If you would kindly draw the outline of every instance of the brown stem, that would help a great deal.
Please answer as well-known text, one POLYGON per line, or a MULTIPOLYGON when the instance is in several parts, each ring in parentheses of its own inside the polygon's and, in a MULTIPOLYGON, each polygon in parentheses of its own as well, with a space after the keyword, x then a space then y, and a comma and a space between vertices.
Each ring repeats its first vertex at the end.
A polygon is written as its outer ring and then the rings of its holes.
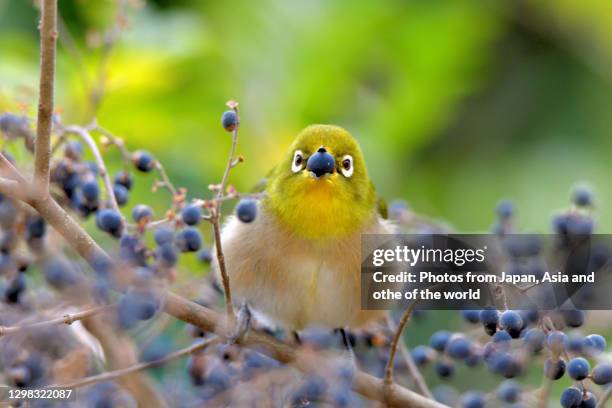
POLYGON ((29 330, 49 326, 67 324, 65 325, 70 325, 76 321, 82 320, 103 312, 111 310, 115 305, 105 305, 103 306, 95 307, 90 309, 56 318, 49 320, 43 321, 17 326, 0 326, 0 337, 25 330, 29 330))
POLYGON ((177 191, 167 175, 167 174, 162 164, 158 161, 156 163, 156 167, 161 178, 163 182, 163 186, 169 190, 173 197, 177 195, 177 191))
MULTIPOLYGON (((234 313, 230 283, 230 279, 226 267, 225 258, 221 243, 221 235, 220 228, 219 215, 217 212, 211 219, 214 233, 215 243, 217 261, 222 280, 225 298, 226 310, 228 316, 233 317, 234 313)), ((213 211, 218 212, 220 208, 217 208, 213 211)))
MULTIPOLYGON (((227 270, 221 242, 220 223, 221 214, 222 198, 225 194, 225 190, 234 159, 238 137, 238 124, 232 132, 232 144, 229 156, 223 175, 222 179, 215 196, 215 204, 210 221, 212 223, 214 232, 217 261, 221 276, 226 306, 226 310, 228 317, 234 317, 230 280, 227 270)), ((238 113, 236 105, 233 109, 238 113)))
POLYGON ((190 355, 197 351, 204 349, 212 344, 219 342, 219 337, 214 337, 207 340, 193 344, 193 345, 171 353, 159 359, 150 362, 140 363, 125 368, 104 373, 80 379, 70 383, 52 385, 48 387, 56 387, 69 388, 73 389, 83 387, 95 383, 112 380, 146 369, 160 366, 184 356, 190 355))
MULTIPOLYGON (((400 354, 404 360, 410 374, 418 390, 421 394, 429 398, 434 398, 427 384, 420 371, 416 365, 405 343, 400 341, 399 346, 400 354)), ((388 314, 386 318, 387 324, 391 331, 395 333, 397 332, 397 328, 391 316, 388 314)))
POLYGON ((112 133, 94 122, 91 126, 87 126, 92 130, 95 130, 107 138, 110 142, 112 144, 118 148, 122 156, 123 160, 127 163, 131 163, 131 154, 129 150, 125 146, 125 142, 120 138, 116 136, 112 133))
POLYGON ((40 69, 39 102, 38 106, 37 133, 35 148, 35 160, 33 192, 39 196, 48 195, 50 174, 50 139, 52 127, 52 117, 54 106, 54 85, 57 32, 57 0, 43 0, 42 4, 40 29, 41 33, 40 46, 41 46, 40 69))
POLYGON ((385 403, 389 404, 393 394, 391 387, 390 387, 393 383, 393 373, 394 363, 398 347, 402 339, 403 330, 410 319, 418 301, 413 301, 406 310, 400 320, 392 341, 389 352, 389 357, 386 365, 383 383, 384 387, 389 387, 389 392, 386 396, 389 400, 385 399, 385 403))

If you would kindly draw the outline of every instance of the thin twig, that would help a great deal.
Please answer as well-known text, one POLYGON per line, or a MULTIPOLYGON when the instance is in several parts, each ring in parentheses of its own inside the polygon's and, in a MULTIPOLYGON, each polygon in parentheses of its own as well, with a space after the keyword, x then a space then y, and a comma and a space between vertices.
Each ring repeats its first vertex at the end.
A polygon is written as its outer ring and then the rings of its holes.
POLYGON ((106 168, 105 163, 96 143, 90 134, 85 128, 78 126, 68 126, 63 129, 67 132, 78 135, 88 146, 95 158, 99 173, 103 180, 105 187, 108 199, 112 207, 117 213, 121 214, 114 192, 113 186, 108 172, 106 168))
POLYGON ((171 353, 159 359, 148 362, 139 363, 132 366, 80 379, 70 383, 52 385, 48 387, 58 387, 74 389, 100 382, 112 380, 121 377, 146 369, 160 366, 184 356, 186 356, 203 349, 215 343, 219 342, 219 337, 212 337, 212 338, 196 343, 190 346, 171 353))
POLYGON ((34 329, 42 327, 57 325, 64 325, 62 324, 70 325, 73 323, 112 309, 115 305, 104 305, 79 312, 71 314, 67 314, 61 317, 55 318, 54 319, 16 326, 0 326, 0 337, 22 331, 34 329))
MULTIPOLYGON (((231 171, 236 149, 237 144, 238 134, 239 125, 237 125, 232 132, 232 143, 230 153, 226 167, 224 171, 222 179, 215 197, 217 201, 224 195, 230 171, 231 171)), ((237 108, 235 108, 237 114, 237 108)), ((219 207, 220 210, 220 204, 219 207)))
POLYGON ((215 244, 217 261, 222 279, 222 283, 224 291, 227 315, 233 318, 234 314, 229 276, 226 267, 224 254, 222 248, 221 241, 220 224, 218 214, 212 217, 211 221, 213 228, 215 240, 215 244))
POLYGON ((131 163, 131 152, 127 149, 123 140, 104 128, 100 126, 94 121, 92 125, 88 126, 89 130, 94 130, 98 132, 107 138, 110 143, 118 148, 123 158, 124 162, 131 163))
POLYGON ((246 199, 246 198, 258 200, 264 198, 267 194, 263 192, 259 193, 240 193, 237 192, 233 193, 227 194, 215 200, 222 201, 228 201, 238 199, 246 199))
MULTIPOLYGON (((100 126, 94 120, 94 123, 87 127, 102 134, 110 143, 118 148, 122 156, 125 163, 127 164, 131 163, 132 157, 132 153, 126 148, 124 140, 118 137, 109 131, 100 126)), ((173 197, 177 195, 178 191, 171 181, 166 172, 164 167, 160 161, 156 160, 156 164, 155 166, 162 181, 160 185, 168 189, 173 197)))
MULTIPOLYGON (((385 369, 384 381, 383 382, 384 386, 390 388, 394 381, 393 376, 393 369, 398 347, 402 339, 403 330, 410 319, 415 308, 418 302, 415 299, 408 307, 401 318, 398 325, 391 343, 389 353, 389 357, 385 369)), ((389 389, 389 395, 385 398, 385 402, 388 404, 387 398, 391 399, 391 389, 389 389)))
POLYGON ((170 180, 165 170, 163 165, 158 161, 156 159, 156 168, 162 180, 162 185, 169 190, 173 197, 177 195, 177 191, 176 189, 170 180))
POLYGON ((37 127, 37 134, 35 148, 35 163, 33 192, 41 197, 48 195, 50 178, 50 142, 52 127, 52 117, 54 106, 54 85, 57 32, 57 0, 43 0, 41 14, 41 24, 40 28, 41 34, 40 44, 41 48, 39 97, 37 127))
MULTIPOLYGON (((403 342, 399 342, 399 347, 400 353, 417 388, 421 394, 432 399, 433 395, 430 390, 427 384, 420 371, 416 365, 405 343, 403 342)), ((391 331, 397 332, 397 328, 390 314, 387 314, 386 320, 388 326, 391 331)))
MULTIPOLYGON (((224 255, 222 247, 220 227, 221 209, 222 203, 221 199, 225 193, 225 190, 234 159, 238 138, 239 120, 238 123, 232 131, 232 143, 229 156, 223 175, 221 182, 218 186, 215 196, 215 204, 209 221, 212 223, 214 232, 217 261, 222 281, 226 306, 227 315, 233 318, 234 314, 229 274, 228 275, 224 255)), ((237 103, 232 102, 228 102, 228 106, 231 106, 238 116, 238 110, 237 103)))

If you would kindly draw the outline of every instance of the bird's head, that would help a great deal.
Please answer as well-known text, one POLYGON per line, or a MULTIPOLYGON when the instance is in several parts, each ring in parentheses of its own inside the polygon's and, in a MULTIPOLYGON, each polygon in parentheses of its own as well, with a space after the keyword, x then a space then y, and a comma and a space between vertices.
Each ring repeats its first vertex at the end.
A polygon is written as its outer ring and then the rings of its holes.
POLYGON ((368 175, 362 152, 356 140, 344 128, 328 125, 312 125, 300 132, 282 161, 274 169, 268 183, 266 205, 291 232, 309 239, 320 240, 345 236, 358 231, 371 219, 375 205, 375 192, 368 175))

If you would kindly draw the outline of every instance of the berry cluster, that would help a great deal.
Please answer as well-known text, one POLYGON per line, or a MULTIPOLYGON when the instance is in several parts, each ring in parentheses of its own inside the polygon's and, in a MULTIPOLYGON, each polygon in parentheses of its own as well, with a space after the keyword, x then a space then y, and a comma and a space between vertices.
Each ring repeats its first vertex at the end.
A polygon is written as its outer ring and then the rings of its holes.
MULTIPOLYGON (((605 357, 607 343, 601 334, 582 335, 577 330, 587 327, 587 312, 574 308, 549 311, 488 308, 461 311, 466 331, 437 330, 431 336, 428 343, 418 345, 390 361, 398 319, 393 312, 388 321, 345 332, 310 327, 296 337, 256 315, 252 327, 286 343, 296 344, 301 356, 329 354, 328 364, 302 375, 257 350, 243 348, 236 344, 215 343, 215 335, 193 325, 185 326, 192 343, 185 369, 189 383, 184 385, 184 403, 242 406, 260 402, 263 407, 274 403, 261 382, 273 381, 289 407, 324 405, 342 407, 370 406, 368 401, 353 391, 356 366, 380 378, 387 375, 391 366, 397 380, 413 376, 419 392, 426 394, 430 391, 419 370, 432 370, 441 383, 452 381, 461 365, 473 369, 485 369, 500 381, 494 390, 468 389, 460 393, 446 383, 431 390, 434 398, 450 406, 473 408, 500 406, 517 408, 534 406, 541 389, 520 380, 538 364, 547 383, 572 382, 560 395, 560 405, 565 408, 595 407, 602 395, 601 390, 612 385, 612 365, 605 357), (338 356, 348 349, 355 359, 355 366, 338 356), (228 392, 240 386, 240 393, 228 392)), ((107 176, 103 163, 87 161, 86 143, 76 139, 77 133, 55 121, 58 143, 51 166, 54 196, 64 208, 84 218, 95 217, 95 226, 117 246, 113 260, 93 259, 91 269, 75 259, 43 218, 27 206, 7 196, 0 196, 0 274, 3 280, 1 293, 7 313, 0 323, 4 326, 18 325, 24 316, 42 319, 37 309, 43 304, 82 303, 83 295, 99 304, 112 306, 110 317, 114 329, 142 344, 141 360, 155 363, 171 355, 169 337, 182 338, 186 331, 166 330, 153 341, 144 341, 142 333, 157 333, 166 287, 180 281, 179 268, 194 252, 205 269, 217 259, 215 250, 206 244, 203 232, 209 223, 218 230, 221 202, 238 197, 234 215, 243 223, 257 222, 259 202, 251 196, 243 195, 224 184, 210 186, 214 199, 187 199, 187 191, 173 187, 158 160, 144 150, 129 152, 118 138, 100 129, 106 144, 122 149, 124 168, 107 176), (165 187, 173 197, 168 211, 159 218, 146 203, 130 203, 130 194, 140 173, 160 172, 154 187, 165 187), (53 294, 36 282, 38 270, 53 294)), ((0 338, 0 350, 7 383, 17 387, 34 387, 52 383, 60 360, 68 356, 62 346, 71 349, 84 346, 76 335, 49 336, 63 344, 25 345, 24 336, 0 338)), ((514 239, 516 210, 510 201, 500 202, 493 231, 498 235, 504 256, 505 268, 513 274, 541 274, 544 270, 544 244, 536 237, 518 240, 514 239)), ((578 187, 572 194, 572 206, 554 217, 552 225, 557 248, 569 247, 581 236, 594 233, 592 213, 595 198, 588 189, 578 187)), ((132 406, 132 397, 116 383, 102 382, 87 388, 87 403, 93 406, 132 406)), ((224 290, 217 280, 198 278, 197 283, 187 282, 203 307, 216 308, 225 301, 224 290)), ((406 202, 391 203, 388 214, 400 223, 415 221, 406 202)), ((235 137, 240 123, 235 105, 222 115, 221 125, 235 137)), ((11 133, 27 125, 5 115, 0 117, 0 130, 11 133)), ((444 228, 418 219, 416 227, 435 233, 444 228)), ((416 310, 412 315, 418 322, 432 313, 416 310)), ((231 156, 228 169, 242 161, 231 156)))
MULTIPOLYGON (((553 311, 527 310, 500 310, 493 308, 485 308, 481 310, 465 310, 461 312, 463 319, 470 325, 481 326, 487 341, 478 335, 470 335, 443 330, 433 333, 428 344, 416 346, 412 351, 412 357, 416 365, 423 367, 433 363, 437 375, 443 380, 454 376, 456 364, 472 367, 484 365, 491 374, 504 378, 494 394, 500 402, 509 404, 513 407, 536 406, 532 399, 535 391, 526 389, 516 380, 532 369, 534 361, 542 361, 544 377, 552 383, 566 376, 573 381, 574 385, 564 390, 560 398, 562 408, 577 408, 596 407, 597 395, 589 389, 589 382, 597 386, 612 387, 612 364, 602 357, 607 348, 606 339, 600 334, 582 335, 574 329, 582 327, 586 321, 586 312, 572 307, 553 311)), ((536 236, 516 240, 514 235, 515 206, 505 200, 497 206, 497 222, 492 229, 499 236, 507 261, 506 269, 515 274, 543 272, 542 244, 536 236)), ((566 248, 581 237, 592 234, 594 224, 590 213, 594 200, 591 191, 579 187, 572 193, 572 207, 566 212, 556 215, 553 220, 553 230, 555 234, 555 248, 566 248)), ((489 406, 491 396, 479 391, 467 391, 460 399, 446 388, 439 395, 440 400, 467 408, 475 408, 489 406)))

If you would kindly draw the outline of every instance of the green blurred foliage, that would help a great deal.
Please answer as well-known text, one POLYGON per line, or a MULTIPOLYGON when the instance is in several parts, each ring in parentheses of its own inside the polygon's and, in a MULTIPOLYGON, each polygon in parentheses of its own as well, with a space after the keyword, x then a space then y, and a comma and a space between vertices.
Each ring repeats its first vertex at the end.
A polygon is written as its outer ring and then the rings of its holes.
MULTIPOLYGON (((248 161, 232 175, 232 183, 247 190, 276 162, 298 130, 311 123, 337 123, 350 129, 362 143, 372 175, 383 197, 405 197, 418 211, 448 220, 462 230, 487 230, 492 220, 492 207, 502 196, 517 200, 524 227, 546 232, 552 210, 566 206, 569 188, 577 181, 587 181, 597 190, 601 230, 611 227, 612 217, 605 207, 612 195, 607 186, 612 118, 608 109, 611 101, 612 7, 606 1, 592 1, 587 8, 581 2, 383 1, 316 1, 208 2, 186 1, 158 1, 128 9, 128 27, 110 54, 104 82, 104 96, 97 117, 105 127, 126 138, 130 147, 144 147, 163 160, 177 184, 188 188, 191 196, 205 196, 208 184, 218 179, 231 140, 218 125, 224 102, 231 98, 241 102, 242 124, 239 151, 248 161)), ((59 53, 57 98, 65 123, 89 121, 89 92, 97 80, 102 50, 94 42, 115 23, 116 2, 100 2, 93 6, 74 0, 61 3, 61 15, 79 51, 78 59, 63 40, 59 53)), ((0 110, 16 110, 24 104, 33 112, 37 79, 36 10, 26 1, 0 0, 0 110)), ((148 188, 141 188, 138 199, 152 201, 163 211, 164 197, 148 197, 148 188)))

